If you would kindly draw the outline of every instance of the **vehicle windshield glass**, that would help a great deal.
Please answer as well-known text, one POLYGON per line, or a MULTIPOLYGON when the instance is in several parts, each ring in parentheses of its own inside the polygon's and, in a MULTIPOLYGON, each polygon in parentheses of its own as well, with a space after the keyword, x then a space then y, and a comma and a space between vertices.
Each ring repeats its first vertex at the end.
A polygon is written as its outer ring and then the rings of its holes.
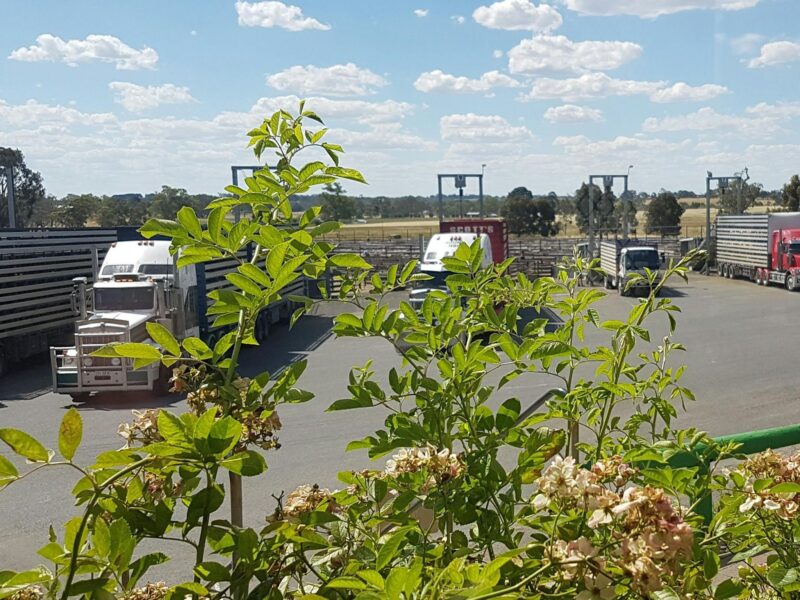
POLYGON ((788 252, 796 255, 800 255, 800 243, 792 243, 789 245, 788 252))
POLYGON ((427 279, 423 281, 414 282, 414 287, 418 289, 439 288, 446 288, 446 278, 453 274, 449 271, 435 272, 420 272, 431 277, 431 279, 427 279))
POLYGON ((138 272, 143 274, 152 275, 168 275, 172 274, 172 265, 168 264, 141 264, 139 268, 138 272))
POLYGON ((148 310, 153 308, 154 296, 152 287, 128 286, 129 287, 107 288, 94 288, 94 309, 97 311, 110 311, 115 310, 119 311, 132 310, 148 310))
POLYGON ((104 265, 101 274, 103 276, 111 276, 118 273, 132 273, 135 265, 129 264, 104 265))
POLYGON ((625 265, 627 269, 648 269, 655 270, 659 268, 659 260, 658 253, 654 250, 635 250, 626 253, 626 263, 625 265))

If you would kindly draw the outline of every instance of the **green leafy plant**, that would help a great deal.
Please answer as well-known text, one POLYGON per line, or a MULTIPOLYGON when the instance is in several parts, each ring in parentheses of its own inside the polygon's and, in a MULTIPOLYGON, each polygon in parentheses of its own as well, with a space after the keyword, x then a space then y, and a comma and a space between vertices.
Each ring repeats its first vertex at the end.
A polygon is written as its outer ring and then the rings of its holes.
MULTIPOLYGON (((319 208, 310 209, 293 222, 290 197, 342 179, 364 181, 359 172, 339 166, 340 147, 323 141, 326 129, 309 130, 307 121, 322 122, 301 104, 297 117, 280 110, 248 134, 256 157, 273 152, 277 161, 210 204, 207 224, 190 208, 180 209, 176 221, 152 220, 141 229, 144 236, 169 236, 178 266, 226 258, 239 265, 228 277, 231 289, 213 291, 210 316, 229 331, 211 346, 199 338, 177 339, 159 324, 147 324, 154 344, 112 344, 97 351, 100 356, 130 358, 140 367, 160 361, 173 370, 173 388, 185 394, 189 412, 143 411, 119 428, 126 447, 101 454, 91 466, 73 461, 83 432, 79 413, 69 410, 57 438, 60 457, 20 430, 0 429, 0 441, 35 466, 23 473, 9 460, 0 456, 0 487, 15 484, 42 469, 67 466, 79 475, 73 494, 82 513, 49 539, 39 554, 53 565, 19 573, 0 571, 0 598, 278 598, 386 600, 487 598, 729 598, 754 592, 792 594, 795 521, 768 512, 767 496, 787 508, 795 499, 797 481, 757 475, 756 463, 745 463, 723 495, 719 514, 709 527, 699 513, 719 477, 713 472, 732 448, 720 448, 702 432, 675 428, 676 406, 695 397, 681 383, 684 367, 673 365, 682 346, 674 340, 677 306, 657 294, 671 277, 684 277, 691 256, 669 267, 662 279, 648 272, 650 295, 633 306, 626 320, 601 320, 597 307, 605 292, 578 286, 578 274, 597 270, 597 264, 576 258, 553 278, 531 279, 511 272, 511 259, 484 269, 479 244, 462 245, 444 261, 447 289, 430 291, 417 311, 398 292, 424 277, 412 262, 378 273, 359 255, 338 253, 323 237, 339 224, 318 222, 319 208), (349 371, 348 395, 331 403, 329 410, 384 410, 383 428, 347 446, 382 461, 377 468, 338 474, 344 488, 330 491, 310 482, 280 497, 261 528, 244 526, 241 479, 266 473, 265 451, 277 449, 281 404, 308 401, 313 395, 297 387, 306 361, 295 362, 279 375, 241 376, 238 363, 243 346, 255 344, 257 316, 300 276, 317 282, 333 271, 339 283, 336 295, 320 284, 321 299, 348 303, 351 310, 335 318, 336 336, 382 338, 403 359, 383 380, 368 362, 349 371), (720 541, 737 551, 750 547, 772 548, 776 558, 763 570, 718 584, 720 541), (170 585, 147 580, 149 569, 166 561, 173 544, 183 545, 193 556, 191 573, 170 585), (551 387, 544 400, 514 397, 509 383, 537 377, 551 387), (668 334, 656 343, 648 333, 655 318, 666 320, 668 334), (738 519, 739 509, 756 496, 763 501, 746 520, 738 519), (324 159, 296 166, 298 154, 317 151, 324 159), (161 544, 156 552, 141 551, 144 540, 161 544), (231 518, 220 517, 227 496, 231 518), (780 549, 763 541, 769 535, 780 541, 780 549)), ((314 304, 308 297, 297 297, 293 322, 314 304)))

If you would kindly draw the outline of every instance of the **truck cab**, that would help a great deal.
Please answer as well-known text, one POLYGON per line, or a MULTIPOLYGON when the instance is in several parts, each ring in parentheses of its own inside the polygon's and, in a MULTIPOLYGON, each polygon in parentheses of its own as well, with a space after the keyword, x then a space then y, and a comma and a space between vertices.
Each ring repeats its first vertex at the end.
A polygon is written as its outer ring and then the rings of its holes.
POLYGON ((419 267, 419 272, 428 275, 431 279, 417 282, 410 294, 410 304, 416 310, 420 309, 425 298, 431 290, 447 290, 446 278, 453 273, 446 270, 442 259, 453 255, 462 242, 469 245, 480 239, 480 248, 483 252, 481 267, 486 268, 493 263, 492 245, 489 236, 484 233, 441 233, 433 235, 427 246, 419 267))
POLYGON ((75 326, 75 346, 50 348, 54 392, 68 394, 76 400, 86 400, 91 392, 147 390, 167 391, 169 374, 158 363, 135 371, 132 360, 90 356, 95 351, 112 342, 137 342, 152 343, 146 328, 148 322, 158 322, 180 339, 198 333, 196 301, 192 296, 197 286, 195 270, 191 267, 176 269, 168 241, 124 241, 115 243, 109 250, 99 270, 98 281, 89 289, 84 278, 76 280, 73 296, 74 307, 79 316, 75 326))
POLYGON ((622 296, 629 291, 635 291, 641 288, 649 288, 649 284, 646 279, 636 281, 630 289, 627 282, 635 275, 641 275, 646 277, 647 270, 658 272, 661 265, 661 259, 656 246, 643 245, 634 241, 623 242, 619 240, 601 242, 600 248, 601 268, 605 272, 604 283, 606 288, 617 288, 622 296))

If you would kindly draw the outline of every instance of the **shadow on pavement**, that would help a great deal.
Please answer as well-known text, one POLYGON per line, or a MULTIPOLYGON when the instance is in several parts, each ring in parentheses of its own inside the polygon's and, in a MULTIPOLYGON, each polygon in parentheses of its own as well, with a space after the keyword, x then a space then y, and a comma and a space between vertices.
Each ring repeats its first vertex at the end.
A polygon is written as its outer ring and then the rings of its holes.
POLYGON ((49 356, 42 354, 31 357, 26 362, 15 365, 14 372, 6 375, 0 379, 0 400, 7 401, 29 400, 49 392, 52 384, 51 379, 49 356))

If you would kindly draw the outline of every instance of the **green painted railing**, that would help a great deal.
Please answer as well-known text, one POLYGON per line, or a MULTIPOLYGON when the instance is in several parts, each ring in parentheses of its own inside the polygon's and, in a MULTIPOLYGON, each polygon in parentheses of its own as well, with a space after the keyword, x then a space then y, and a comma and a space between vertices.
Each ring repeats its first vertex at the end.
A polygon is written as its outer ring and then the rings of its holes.
MULTIPOLYGON (((741 445, 735 451, 740 454, 755 454, 770 449, 775 449, 800 444, 800 425, 790 425, 786 426, 759 430, 717 437, 712 439, 718 444, 723 445, 733 442, 741 445)), ((718 458, 717 452, 706 453, 704 445, 698 445, 698 454, 705 454, 702 458, 688 452, 677 454, 668 461, 669 465, 676 468, 687 467, 699 467, 701 474, 708 474, 709 464, 718 458)), ((710 524, 713 517, 713 501, 711 491, 707 490, 701 497, 692 499, 698 514, 704 518, 706 524, 710 524)))

